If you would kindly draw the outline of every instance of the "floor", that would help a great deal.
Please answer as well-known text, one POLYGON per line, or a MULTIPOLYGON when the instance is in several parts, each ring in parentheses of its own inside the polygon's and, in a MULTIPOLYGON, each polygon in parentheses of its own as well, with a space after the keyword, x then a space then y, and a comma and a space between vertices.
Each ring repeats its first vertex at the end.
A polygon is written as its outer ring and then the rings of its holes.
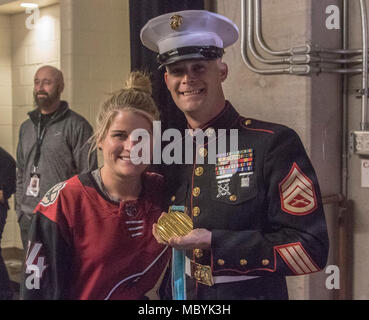
POLYGON ((19 300, 19 292, 22 263, 23 255, 23 250, 16 248, 2 248, 2 255, 6 266, 8 271, 9 277, 11 281, 11 286, 12 288, 14 293, 13 300, 19 300))

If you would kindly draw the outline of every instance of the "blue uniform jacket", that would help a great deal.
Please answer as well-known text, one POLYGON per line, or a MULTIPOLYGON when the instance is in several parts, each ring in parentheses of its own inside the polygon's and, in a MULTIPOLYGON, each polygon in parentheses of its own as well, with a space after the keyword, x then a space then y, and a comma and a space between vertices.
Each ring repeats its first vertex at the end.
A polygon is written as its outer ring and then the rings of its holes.
POLYGON ((319 271, 325 266, 327 260, 329 244, 324 213, 318 181, 313 167, 297 134, 291 129, 281 125, 244 118, 227 102, 224 111, 202 128, 206 135, 204 143, 194 143, 194 163, 190 165, 178 165, 173 168, 172 176, 169 180, 169 190, 173 190, 171 197, 171 205, 184 205, 194 224, 194 228, 205 228, 212 232, 211 250, 202 250, 198 249, 187 252, 189 258, 197 263, 210 266, 213 276, 278 276, 301 275, 319 271), (230 148, 231 129, 237 129, 238 137, 238 148, 232 152, 230 148), (221 139, 228 139, 227 150, 209 150, 221 139))

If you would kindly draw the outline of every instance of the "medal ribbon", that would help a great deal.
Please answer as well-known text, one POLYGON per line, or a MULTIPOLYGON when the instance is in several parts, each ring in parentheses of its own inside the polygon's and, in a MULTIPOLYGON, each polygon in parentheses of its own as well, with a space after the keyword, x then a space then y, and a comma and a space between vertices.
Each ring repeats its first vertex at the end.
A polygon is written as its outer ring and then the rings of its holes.
MULTIPOLYGON (((185 268, 185 250, 178 250, 173 248, 172 251, 172 292, 173 300, 186 300, 186 289, 185 268)), ((184 206, 172 206, 172 211, 180 211, 184 212, 184 206)))
POLYGON ((173 300, 186 300, 186 295, 185 272, 185 252, 182 250, 178 250, 173 248, 172 251, 172 260, 173 258, 172 267, 172 290, 173 300))

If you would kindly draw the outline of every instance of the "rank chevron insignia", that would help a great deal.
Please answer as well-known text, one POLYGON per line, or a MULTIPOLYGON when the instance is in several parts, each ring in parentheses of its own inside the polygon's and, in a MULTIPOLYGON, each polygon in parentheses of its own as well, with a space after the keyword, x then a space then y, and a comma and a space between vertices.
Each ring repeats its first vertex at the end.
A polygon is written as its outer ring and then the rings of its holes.
POLYGON ((278 246, 274 248, 293 272, 293 273, 297 275, 307 274, 321 270, 319 268, 306 251, 300 242, 295 243, 291 243, 278 246))
POLYGON ((317 208, 317 203, 315 191, 314 186, 310 179, 303 173, 296 163, 294 163, 289 173, 279 185, 280 196, 281 200, 281 206, 282 210, 288 213, 295 215, 305 215, 310 213, 317 208))

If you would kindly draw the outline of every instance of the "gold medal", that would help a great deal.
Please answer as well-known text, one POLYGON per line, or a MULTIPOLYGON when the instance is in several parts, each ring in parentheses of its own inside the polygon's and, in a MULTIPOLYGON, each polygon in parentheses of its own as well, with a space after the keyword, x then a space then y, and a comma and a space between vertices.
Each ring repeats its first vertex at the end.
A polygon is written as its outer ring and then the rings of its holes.
POLYGON ((184 236, 193 230, 193 224, 192 220, 186 213, 179 211, 173 211, 170 209, 168 213, 160 217, 156 226, 156 231, 164 241, 168 241, 170 238, 175 237, 184 236))

